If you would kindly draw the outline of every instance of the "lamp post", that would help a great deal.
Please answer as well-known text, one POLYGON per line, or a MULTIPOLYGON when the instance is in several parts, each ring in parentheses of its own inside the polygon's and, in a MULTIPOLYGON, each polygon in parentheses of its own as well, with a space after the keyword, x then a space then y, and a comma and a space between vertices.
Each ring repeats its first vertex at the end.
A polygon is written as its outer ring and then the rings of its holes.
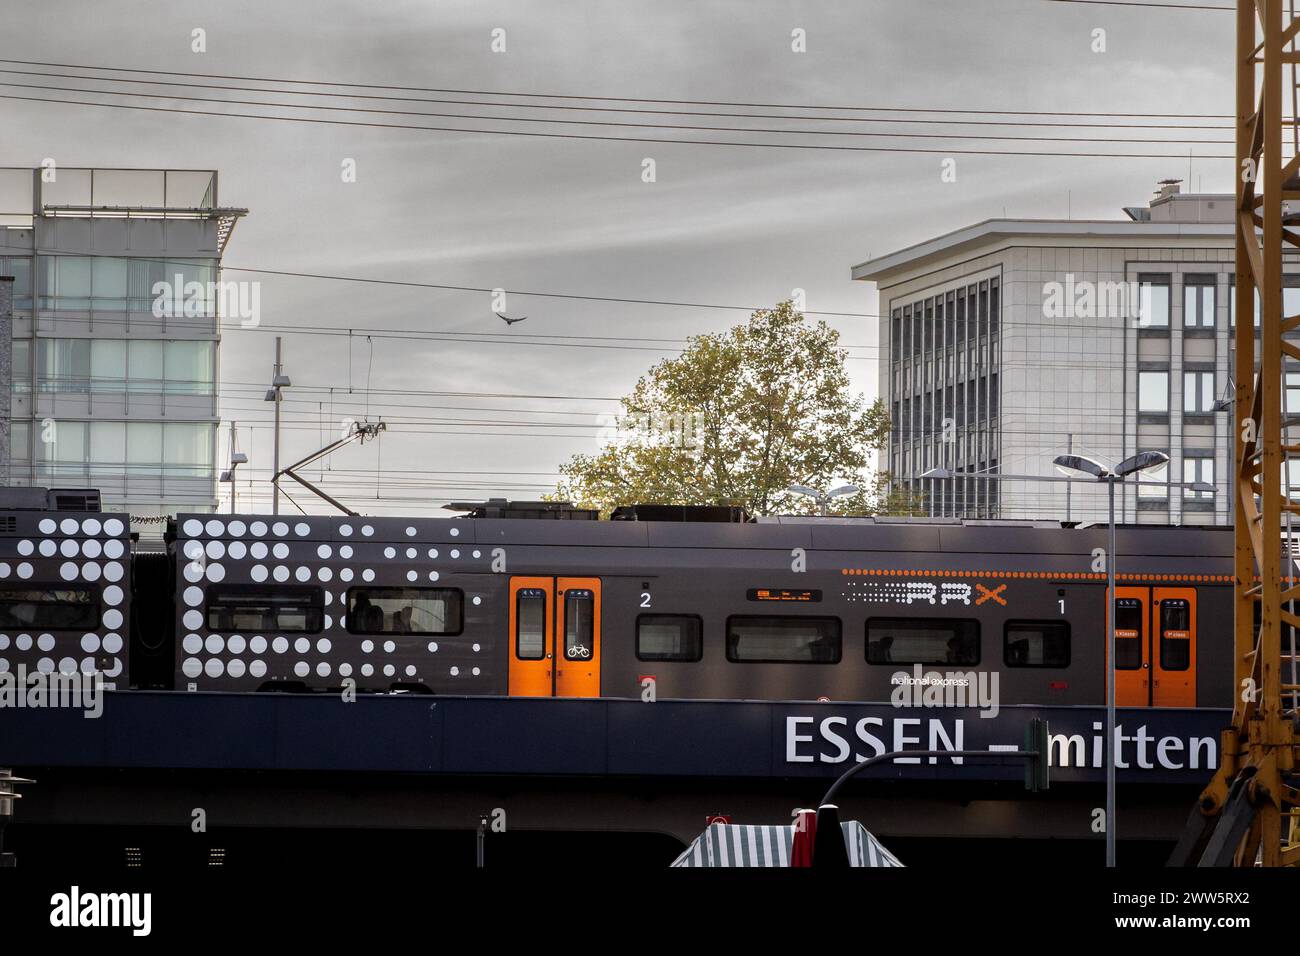
POLYGON ((829 503, 833 498, 845 495, 854 494, 861 490, 857 485, 847 484, 824 492, 804 485, 794 484, 785 489, 788 492, 804 495, 813 498, 817 504, 820 516, 827 516, 829 503))
POLYGON ((235 473, 238 465, 247 463, 249 457, 244 453, 235 451, 236 437, 236 425, 233 420, 230 427, 231 431, 230 446, 230 464, 229 469, 221 472, 219 479, 221 483, 231 483, 231 514, 236 513, 236 494, 235 473))
POLYGON ((275 403, 274 422, 273 479, 273 514, 278 514, 279 502, 278 477, 280 472, 279 465, 280 437, 280 404, 282 400, 281 391, 284 387, 288 387, 292 384, 288 376, 284 374, 281 359, 281 336, 276 336, 276 357, 271 385, 265 395, 265 401, 275 403))
MULTIPOLYGON (((1064 455, 1054 458, 1054 465, 1089 475, 1108 486, 1109 540, 1107 562, 1109 605, 1107 609, 1108 632, 1107 639, 1106 798, 1106 862, 1108 867, 1116 867, 1116 765, 1115 754, 1116 702, 1116 661, 1115 633, 1117 541, 1115 514, 1115 487, 1129 475, 1168 463, 1170 457, 1163 452, 1147 451, 1136 454, 1110 469, 1087 457, 1074 455, 1064 455)), ((1205 483, 1190 483, 1194 486, 1205 483)))
MULTIPOLYGON (((1115 604, 1116 527, 1114 507, 1114 487, 1131 474, 1167 463, 1170 457, 1161 451, 1139 452, 1110 469, 1089 458, 1073 455, 1061 455, 1052 460, 1055 466, 1086 474, 1089 478, 996 474, 972 474, 937 468, 920 475, 921 479, 973 478, 989 480, 1021 480, 1025 481, 1107 483, 1109 495, 1109 543, 1107 561, 1109 606, 1108 611, 1107 715, 1106 722, 1106 866, 1116 866, 1115 820, 1115 651, 1115 604)), ((1205 482, 1165 482, 1170 487, 1188 488, 1200 492, 1213 492, 1215 487, 1205 482)))

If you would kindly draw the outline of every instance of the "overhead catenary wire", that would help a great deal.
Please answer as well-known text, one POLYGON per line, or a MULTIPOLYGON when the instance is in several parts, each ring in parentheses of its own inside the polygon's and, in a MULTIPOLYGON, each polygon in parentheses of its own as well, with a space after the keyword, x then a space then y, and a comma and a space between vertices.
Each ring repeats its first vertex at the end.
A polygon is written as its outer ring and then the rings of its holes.
POLYGON ((1027 116, 1117 117, 1134 118, 1152 117, 1175 118, 1233 119, 1233 113, 1218 114, 1131 112, 1046 111, 902 106, 892 107, 845 105, 772 103, 716 100, 676 99, 480 90, 406 86, 321 80, 257 77, 223 74, 64 63, 0 58, 1 63, 154 75, 178 76, 298 85, 325 86, 340 86, 358 89, 378 89, 411 92, 520 97, 605 102, 722 106, 745 108, 772 108, 832 111, 905 111, 913 113, 989 114, 1027 116))
MULTIPOLYGON (((640 136, 635 137, 533 130, 508 130, 471 127, 430 126, 366 121, 177 108, 0 93, 0 99, 29 102, 184 115, 193 115, 358 128, 384 129, 569 140, 751 148, 760 149, 801 150, 859 153, 1008 156, 1059 158, 1163 159, 1183 158, 1177 153, 1145 153, 1129 152, 1012 150, 888 145, 877 146, 819 143, 784 143, 707 139, 682 139, 640 136)), ((1233 155, 1203 153, 1195 157, 1201 159, 1232 159, 1233 155)))
MULTIPOLYGON (((517 123, 532 123, 644 129, 664 129, 686 131, 760 134, 955 140, 1106 143, 1111 144, 1162 144, 1182 147, 1190 145, 1231 145, 1232 139, 1203 139, 1128 137, 1113 134, 1100 137, 954 133, 841 130, 732 127, 661 123, 640 123, 628 121, 506 116, 476 116, 471 114, 383 109, 371 107, 352 107, 189 96, 175 93, 153 93, 5 82, 0 80, 0 87, 89 94, 290 109, 477 120, 517 123)), ((897 147, 899 151, 909 151, 907 147, 897 147)))
MULTIPOLYGON (((268 93, 287 96, 312 96, 341 99, 356 99, 554 111, 566 111, 777 120, 793 120, 833 123, 877 123, 905 125, 935 125, 1023 127, 1060 127, 1124 129, 1232 130, 1231 124, 1206 125, 1202 124, 1134 123, 1099 122, 1024 120, 932 118, 912 116, 825 116, 814 113, 785 114, 691 110, 673 110, 626 107, 580 105, 396 96, 359 93, 343 93, 318 90, 304 91, 245 86, 197 83, 174 80, 145 80, 132 78, 91 76, 23 70, 0 69, 0 74, 21 75, 63 79, 79 79, 126 84, 268 93)), ((885 112, 913 112, 911 107, 874 107, 869 109, 885 112)), ((1231 119, 1229 113, 1218 116, 1205 114, 1204 119, 1231 119)), ((1123 118, 1133 118, 1134 114, 1118 114, 1123 118)), ((1106 114, 1079 114, 1098 117, 1106 114)), ((65 89, 61 87, 39 87, 51 89, 65 89)), ((1151 114, 1158 118, 1167 114, 1151 114)), ((79 69, 98 69, 87 66, 79 69)))

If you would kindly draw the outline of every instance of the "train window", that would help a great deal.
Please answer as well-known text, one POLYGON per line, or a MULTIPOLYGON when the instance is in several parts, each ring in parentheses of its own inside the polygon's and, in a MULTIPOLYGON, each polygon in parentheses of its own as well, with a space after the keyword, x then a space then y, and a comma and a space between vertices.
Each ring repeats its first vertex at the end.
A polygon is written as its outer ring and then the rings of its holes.
POLYGON ((358 587, 347 591, 347 630, 354 634, 379 634, 444 635, 461 633, 463 596, 460 589, 407 587, 358 587))
POLYGON ((875 618, 867 622, 866 657, 870 664, 955 664, 971 666, 979 663, 980 655, 979 622, 971 620, 875 618))
POLYGON ((542 660, 545 656, 545 623, 547 591, 541 588, 519 588, 516 597, 516 655, 519 660, 542 660))
POLYGON ((840 662, 842 650, 841 622, 838 618, 818 617, 738 616, 727 620, 727 660, 735 662, 801 663, 831 664, 840 662))
POLYGON ((205 597, 208 630, 217 631, 269 631, 285 633, 320 633, 323 625, 323 594, 319 587, 278 586, 274 589, 236 587, 209 587, 205 597))
POLYGON ((1048 667, 1059 668, 1068 667, 1070 662, 1070 628, 1066 621, 1008 621, 1004 630, 1004 663, 1010 667, 1048 667))
POLYGON ((1160 602, 1160 648, 1161 668, 1170 671, 1188 670, 1190 666, 1190 603, 1185 599, 1165 599, 1160 602))
POLYGON ((0 629, 95 630, 100 624, 100 596, 98 588, 35 584, 29 585, 0 587, 0 629))
POLYGON ((565 631, 564 654, 566 660, 590 659, 594 649, 594 593, 589 589, 571 589, 564 592, 565 610, 565 631))
POLYGON ((1143 656, 1141 635, 1142 631, 1143 601, 1135 598, 1117 598, 1115 602, 1115 669, 1126 670, 1142 668, 1143 656))
POLYGON ((642 615, 637 618, 637 636, 636 657, 642 661, 674 661, 694 662, 702 660, 702 623, 700 617, 693 615, 642 615))

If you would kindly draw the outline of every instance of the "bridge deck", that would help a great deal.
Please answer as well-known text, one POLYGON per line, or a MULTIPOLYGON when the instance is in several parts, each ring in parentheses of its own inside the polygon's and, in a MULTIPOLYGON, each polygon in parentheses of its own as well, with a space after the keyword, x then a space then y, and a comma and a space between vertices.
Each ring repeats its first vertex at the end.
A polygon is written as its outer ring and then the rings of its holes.
MULTIPOLYGON (((362 695, 352 703, 333 695, 239 694, 130 691, 104 693, 102 715, 88 718, 82 709, 0 706, 0 765, 25 767, 314 771, 318 772, 749 778, 831 777, 843 771, 852 755, 869 756, 892 749, 1015 749, 1031 716, 1048 719, 1053 737, 1052 781, 1063 783, 1102 780, 1101 743, 1104 712, 1101 708, 1007 706, 988 718, 970 709, 898 708, 883 704, 597 699, 549 699, 362 695)), ((1221 710, 1136 709, 1120 711, 1120 780, 1148 783, 1202 782, 1217 763, 1217 736, 1229 713, 1221 710)), ((1024 775, 1021 761, 943 758, 871 768, 864 777, 914 779, 1018 780, 1024 775)))

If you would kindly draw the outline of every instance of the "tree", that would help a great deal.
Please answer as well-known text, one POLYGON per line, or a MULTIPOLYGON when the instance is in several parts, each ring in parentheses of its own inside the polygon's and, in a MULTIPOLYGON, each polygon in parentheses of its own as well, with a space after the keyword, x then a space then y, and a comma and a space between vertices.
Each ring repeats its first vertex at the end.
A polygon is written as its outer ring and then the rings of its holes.
POLYGON ((915 510, 909 497, 889 493, 887 477, 872 468, 873 454, 887 442, 890 426, 886 405, 851 394, 838 332, 821 321, 811 325, 787 300, 773 309, 755 311, 748 322, 726 332, 692 336, 682 354, 654 365, 621 402, 622 414, 605 447, 595 455, 576 455, 559 469, 563 477, 553 498, 608 511, 618 506, 639 503, 741 505, 752 514, 807 513, 817 510, 811 498, 784 490, 796 483, 823 490, 848 481, 863 490, 831 501, 834 513, 869 514, 915 510))

